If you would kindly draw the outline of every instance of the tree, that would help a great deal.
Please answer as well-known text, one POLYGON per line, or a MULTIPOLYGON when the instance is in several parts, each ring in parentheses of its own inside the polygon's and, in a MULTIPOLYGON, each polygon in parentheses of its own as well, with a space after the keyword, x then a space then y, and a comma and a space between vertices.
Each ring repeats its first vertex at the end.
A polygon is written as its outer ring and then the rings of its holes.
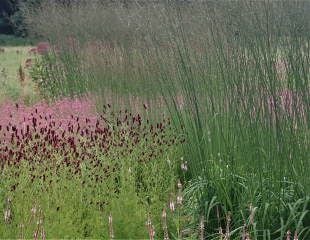
POLYGON ((2 0, 1 4, 0 5, 0 33, 7 33, 5 34, 13 33, 13 28, 10 22, 9 18, 16 10, 17 5, 17 1, 15 0, 2 0))
POLYGON ((1 0, 0 7, 0 33, 12 34, 12 33, 16 35, 17 36, 23 36, 23 37, 27 35, 26 29, 23 16, 21 9, 23 7, 34 7, 38 5, 43 1, 41 0, 1 0))

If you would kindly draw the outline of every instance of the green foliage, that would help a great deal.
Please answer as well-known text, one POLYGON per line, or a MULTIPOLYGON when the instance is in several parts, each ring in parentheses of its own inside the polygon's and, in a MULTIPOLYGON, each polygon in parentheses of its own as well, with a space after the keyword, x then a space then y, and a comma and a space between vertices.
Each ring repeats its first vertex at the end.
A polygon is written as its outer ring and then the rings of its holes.
POLYGON ((25 37, 27 36, 26 25, 23 13, 23 11, 27 11, 31 9, 37 8, 41 4, 42 0, 2 0, 2 2, 0 6, 0 28, 0 32, 8 34, 13 34, 18 37, 25 37))
POLYGON ((47 98, 59 97, 60 95, 59 91, 60 87, 57 83, 57 79, 51 78, 49 72, 54 70, 56 71, 57 66, 56 59, 50 54, 42 56, 36 58, 33 65, 30 70, 30 75, 32 80, 40 90, 40 93, 43 97, 49 99, 47 98))
MULTIPOLYGON (((4 213, 7 208, 7 199, 11 199, 10 209, 12 213, 12 221, 8 223, 2 217, 0 220, 1 224, 0 231, 2 237, 9 238, 17 238, 21 236, 31 238, 38 227, 37 222, 42 221, 39 227, 44 229, 48 238, 109 238, 109 226, 108 221, 110 213, 113 217, 113 229, 116 238, 147 238, 147 230, 145 224, 148 213, 160 216, 161 208, 167 204, 169 195, 166 193, 174 190, 174 183, 176 176, 177 161, 172 161, 167 169, 167 159, 163 158, 153 159, 157 164, 147 163, 141 164, 136 161, 135 154, 119 158, 116 152, 107 157, 103 157, 99 151, 93 148, 92 151, 98 152, 98 157, 103 164, 108 165, 114 163, 118 157, 117 163, 120 169, 113 172, 95 172, 91 164, 86 161, 82 164, 81 175, 75 175, 71 166, 63 166, 56 172, 56 167, 62 156, 56 153, 46 162, 37 163, 24 161, 19 167, 13 166, 8 166, 2 169, 0 187, 1 185, 0 200, 0 211, 4 213), (98 182, 91 176, 95 175, 105 178, 103 182, 98 182), (152 168, 153 175, 143 174, 152 168), (157 176, 161 176, 157 181, 153 181, 157 176)), ((142 149, 138 147, 133 151, 139 153, 142 149)), ((167 156, 175 154, 173 148, 171 153, 167 152, 167 156)), ((160 218, 156 224, 160 226, 160 218)))
POLYGON ((113 217, 115 239, 123 239, 127 238, 136 239, 147 239, 147 233, 145 224, 147 217, 148 212, 145 204, 143 204, 137 195, 133 188, 132 182, 126 182, 126 185, 121 188, 120 192, 116 198, 112 202, 110 209, 110 211, 113 217))

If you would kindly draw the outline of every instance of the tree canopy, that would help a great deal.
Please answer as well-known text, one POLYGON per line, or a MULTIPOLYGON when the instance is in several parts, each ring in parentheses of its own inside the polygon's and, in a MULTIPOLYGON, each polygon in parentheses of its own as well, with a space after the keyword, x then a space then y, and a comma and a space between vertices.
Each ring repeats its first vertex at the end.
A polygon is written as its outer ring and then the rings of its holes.
POLYGON ((42 2, 42 0, 1 0, 0 7, 0 34, 14 34, 18 36, 25 36, 27 35, 23 17, 21 10, 22 7, 32 7, 42 2))

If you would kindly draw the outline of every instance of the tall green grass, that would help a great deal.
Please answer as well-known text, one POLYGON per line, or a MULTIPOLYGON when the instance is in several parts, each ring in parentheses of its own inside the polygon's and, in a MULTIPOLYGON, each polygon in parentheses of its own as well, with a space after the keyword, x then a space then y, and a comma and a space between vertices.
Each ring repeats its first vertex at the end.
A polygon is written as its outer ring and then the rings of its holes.
MULTIPOLYGON (((309 37, 307 32, 303 33, 299 29, 307 29, 309 24, 305 15, 300 15, 298 19, 292 18, 288 11, 301 9, 303 5, 287 3, 271 3, 266 1, 250 3, 239 1, 204 9, 209 35, 199 54, 194 51, 182 25, 177 30, 175 54, 181 59, 177 62, 178 79, 171 76, 165 76, 162 81, 176 84, 174 90, 167 98, 180 92, 185 98, 186 110, 180 111, 172 106, 171 111, 176 117, 187 137, 187 143, 183 148, 185 157, 190 163, 192 178, 188 191, 188 196, 191 200, 188 208, 194 211, 201 210, 200 216, 211 210, 206 221, 212 221, 217 218, 214 208, 219 207, 223 215, 232 214, 232 228, 237 229, 244 224, 249 225, 247 218, 250 205, 255 207, 256 215, 253 233, 254 239, 283 239, 288 229, 297 229, 305 240, 309 235, 309 189, 308 185, 309 153, 309 37), (283 23, 277 18, 288 17, 285 28, 281 29, 283 23), (217 204, 213 204, 212 210, 208 204, 215 196, 217 204)), ((184 18, 180 8, 179 18, 184 18)))
POLYGON ((185 191, 186 204, 185 213, 196 216, 191 227, 195 228, 203 215, 206 222, 205 236, 219 236, 219 228, 225 229, 227 216, 231 214, 230 230, 232 239, 238 239, 242 231, 248 231, 254 239, 283 239, 288 230, 297 231, 303 240, 310 237, 309 194, 309 89, 310 59, 308 2, 293 1, 271 2, 273 1, 248 1, 205 1, 198 3, 180 3, 173 1, 164 1, 152 4, 140 3, 124 6, 120 4, 106 6, 99 3, 76 5, 70 8, 62 5, 50 5, 47 1, 35 15, 28 12, 28 18, 34 32, 39 32, 59 48, 59 52, 46 57, 47 64, 42 63, 46 70, 45 81, 48 85, 47 92, 53 96, 92 93, 100 98, 128 103, 128 96, 138 96, 141 104, 145 101, 151 102, 154 115, 169 112, 177 130, 186 135, 186 142, 182 148, 184 158, 189 164, 188 185, 185 191), (163 108, 159 101, 166 102, 163 108))

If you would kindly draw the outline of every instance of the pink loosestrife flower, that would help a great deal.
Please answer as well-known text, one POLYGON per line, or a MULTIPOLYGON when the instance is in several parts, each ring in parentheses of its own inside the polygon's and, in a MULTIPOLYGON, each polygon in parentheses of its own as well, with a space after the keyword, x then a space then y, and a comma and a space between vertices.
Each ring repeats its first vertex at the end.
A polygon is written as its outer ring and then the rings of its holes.
POLYGON ((34 127, 34 123, 38 128, 50 126, 51 122, 57 126, 59 130, 68 130, 68 127, 72 125, 75 129, 77 126, 78 119, 87 119, 87 121, 79 121, 80 128, 88 126, 94 126, 98 118, 98 116, 95 111, 95 104, 90 100, 85 98, 83 99, 71 99, 65 98, 58 101, 52 104, 49 104, 45 102, 40 102, 30 107, 25 105, 11 102, 7 102, 1 105, 0 106, 0 126, 4 127, 7 126, 15 126, 19 134, 21 130, 26 131, 26 126, 34 127))

